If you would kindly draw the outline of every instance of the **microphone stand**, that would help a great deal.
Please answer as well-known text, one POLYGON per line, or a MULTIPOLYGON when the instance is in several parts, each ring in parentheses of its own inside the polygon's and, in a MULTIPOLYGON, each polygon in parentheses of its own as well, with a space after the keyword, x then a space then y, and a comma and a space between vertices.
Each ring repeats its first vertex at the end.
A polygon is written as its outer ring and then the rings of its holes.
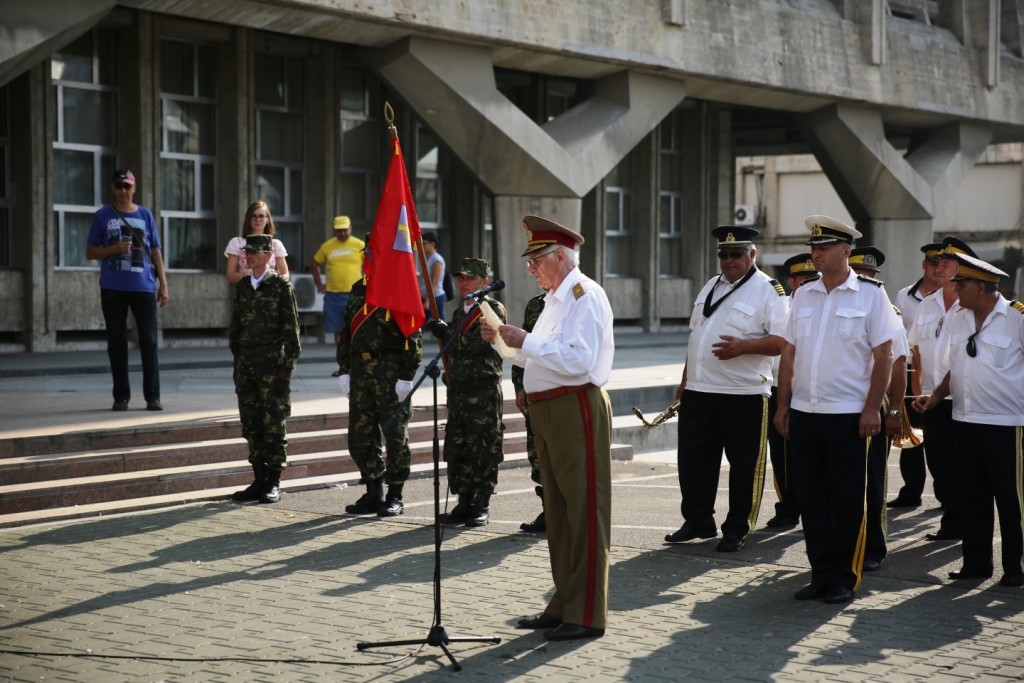
MULTIPOLYGON (((388 418, 382 426, 385 433, 395 421, 400 413, 409 407, 413 394, 429 375, 433 381, 433 474, 434 496, 434 563, 433 586, 434 616, 432 625, 426 638, 394 641, 370 642, 357 642, 357 650, 362 651, 367 649, 393 646, 428 645, 440 648, 450 661, 454 671, 460 671, 462 667, 448 648, 449 643, 488 643, 497 644, 501 642, 501 638, 496 636, 449 636, 442 622, 441 611, 441 547, 443 526, 440 513, 440 484, 439 469, 440 455, 437 381, 440 374, 438 364, 451 346, 461 335, 462 329, 455 329, 441 350, 430 362, 404 401, 388 418)), ((473 307, 479 308, 478 300, 473 307)))

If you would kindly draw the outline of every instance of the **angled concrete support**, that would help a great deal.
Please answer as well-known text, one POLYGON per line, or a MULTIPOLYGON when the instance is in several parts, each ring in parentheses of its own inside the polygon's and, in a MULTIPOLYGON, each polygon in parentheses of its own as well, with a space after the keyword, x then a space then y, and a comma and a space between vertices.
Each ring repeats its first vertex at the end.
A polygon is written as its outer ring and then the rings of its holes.
POLYGON ((927 132, 913 149, 905 155, 885 139, 880 113, 872 110, 845 106, 831 106, 800 119, 801 131, 829 179, 865 236, 864 243, 873 243, 888 254, 892 267, 887 267, 892 282, 914 281, 920 260, 917 248, 932 238, 932 219, 957 188, 992 138, 991 131, 966 122, 947 125, 927 132), (909 262, 902 252, 910 255, 909 262))

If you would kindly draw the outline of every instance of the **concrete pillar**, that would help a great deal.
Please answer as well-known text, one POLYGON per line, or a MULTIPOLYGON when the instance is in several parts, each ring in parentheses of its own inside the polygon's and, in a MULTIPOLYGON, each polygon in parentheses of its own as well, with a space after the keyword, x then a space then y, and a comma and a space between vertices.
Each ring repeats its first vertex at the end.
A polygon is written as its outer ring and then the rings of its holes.
POLYGON ((825 173, 864 235, 861 244, 874 244, 886 253, 887 280, 896 288, 915 281, 919 275, 920 256, 914 251, 932 238, 932 219, 949 199, 992 139, 991 131, 971 123, 961 122, 922 132, 906 154, 894 147, 885 137, 880 112, 843 105, 834 105, 799 119, 800 129, 825 173))

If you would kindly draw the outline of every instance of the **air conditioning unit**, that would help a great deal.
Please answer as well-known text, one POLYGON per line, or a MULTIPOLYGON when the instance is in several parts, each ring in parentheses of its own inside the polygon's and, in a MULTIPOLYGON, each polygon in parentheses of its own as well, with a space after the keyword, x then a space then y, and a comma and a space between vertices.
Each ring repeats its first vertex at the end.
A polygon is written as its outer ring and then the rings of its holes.
POLYGON ((323 312, 323 294, 318 292, 311 274, 303 273, 292 273, 290 279, 295 291, 297 306, 299 312, 323 312))
POLYGON ((739 204, 735 206, 734 215, 734 224, 738 226, 751 226, 755 224, 756 214, 755 207, 744 204, 739 204))

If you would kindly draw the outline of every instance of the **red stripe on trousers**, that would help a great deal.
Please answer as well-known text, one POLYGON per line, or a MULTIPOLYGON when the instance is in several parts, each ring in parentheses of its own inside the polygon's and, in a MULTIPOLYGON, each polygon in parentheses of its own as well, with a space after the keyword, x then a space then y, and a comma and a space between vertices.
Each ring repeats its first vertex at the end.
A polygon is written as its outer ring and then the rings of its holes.
POLYGON ((596 589, 597 558, 598 548, 598 506, 596 486, 594 431, 593 419, 588 391, 582 391, 577 393, 584 433, 586 466, 586 498, 588 526, 587 531, 587 558, 586 603, 582 625, 589 628, 593 622, 593 614, 596 589))

